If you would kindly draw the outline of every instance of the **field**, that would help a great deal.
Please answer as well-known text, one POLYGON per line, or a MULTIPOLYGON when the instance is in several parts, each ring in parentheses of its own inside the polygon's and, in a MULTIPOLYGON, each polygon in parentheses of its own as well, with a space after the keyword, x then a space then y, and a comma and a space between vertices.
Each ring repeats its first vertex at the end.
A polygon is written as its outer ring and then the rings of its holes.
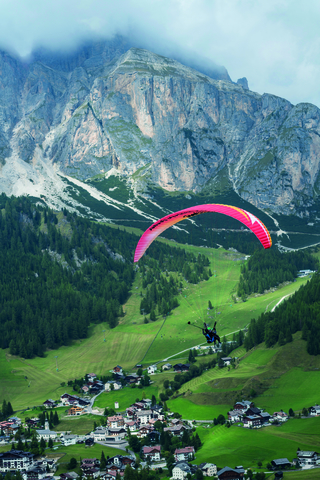
POLYGON ((198 325, 211 317, 207 308, 209 299, 217 308, 215 313, 222 312, 217 315, 219 334, 232 337, 233 333, 246 326, 252 317, 256 317, 262 312, 271 308, 284 296, 293 292, 307 280, 305 278, 262 296, 253 296, 245 302, 234 303, 232 299, 239 275, 240 266, 243 261, 242 255, 226 251, 189 246, 184 247, 195 254, 203 252, 209 257, 213 274, 209 280, 198 285, 185 284, 179 299, 180 305, 165 320, 161 317, 154 322, 144 323, 139 311, 141 284, 141 278, 138 273, 130 296, 124 307, 125 315, 114 329, 110 330, 107 324, 102 324, 91 326, 89 338, 75 342, 70 346, 47 352, 44 358, 36 358, 29 360, 11 356, 7 351, 0 350, 1 387, 0 402, 4 399, 11 401, 15 409, 20 409, 35 405, 40 405, 47 398, 56 398, 69 389, 59 384, 75 378, 79 378, 89 371, 98 374, 105 374, 118 363, 127 371, 131 371, 135 364, 143 361, 144 365, 175 356, 175 361, 179 357, 187 357, 189 349, 203 342, 202 334, 187 324, 189 320, 198 325), (186 355, 176 355, 186 349, 186 355), (105 342, 103 330, 105 330, 105 342))
POLYGON ((214 463, 222 467, 226 465, 230 466, 231 468, 241 464, 254 469, 258 468, 257 464, 260 460, 263 465, 262 469, 266 471, 266 464, 276 458, 280 458, 285 457, 291 460, 296 457, 296 453, 297 449, 306 450, 319 451, 320 441, 319 431, 320 423, 320 418, 295 420, 291 420, 279 427, 275 426, 271 426, 258 429, 248 429, 234 425, 230 428, 221 425, 209 428, 205 427, 198 427, 197 430, 201 439, 204 444, 197 453, 195 463, 200 463, 205 461, 214 463))

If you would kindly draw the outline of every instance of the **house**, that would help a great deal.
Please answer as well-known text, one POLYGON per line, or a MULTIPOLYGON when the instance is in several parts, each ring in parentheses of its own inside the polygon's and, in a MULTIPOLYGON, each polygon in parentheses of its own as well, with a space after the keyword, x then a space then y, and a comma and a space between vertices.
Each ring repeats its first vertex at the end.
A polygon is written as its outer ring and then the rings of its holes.
POLYGON ((242 410, 233 410, 228 412, 228 420, 231 422, 236 422, 241 421, 242 417, 244 413, 242 410))
POLYGON ((60 439, 61 443, 63 446, 67 446, 76 444, 78 439, 78 435, 67 435, 61 434, 60 439))
POLYGON ((258 415, 262 412, 261 411, 259 408, 255 407, 251 407, 247 409, 246 414, 247 416, 258 415))
POLYGON ((199 467, 202 471, 204 476, 208 476, 212 477, 216 475, 217 475, 217 467, 215 464, 209 463, 203 463, 199 465, 199 467))
POLYGON ((69 472, 67 473, 61 473, 60 476, 60 480, 75 480, 80 476, 75 472, 69 472))
POLYGON ((47 399, 44 403, 43 401, 43 406, 46 408, 53 408, 57 406, 55 405, 57 405, 55 401, 51 399, 47 399))
POLYGON ((148 399, 144 399, 140 401, 142 402, 140 403, 143 403, 146 409, 150 409, 152 404, 152 400, 148 399))
POLYGON ((57 434, 55 431, 51 431, 50 429, 44 428, 46 429, 42 429, 36 430, 37 436, 40 440, 42 437, 45 441, 49 441, 47 440, 51 439, 54 441, 56 440, 58 435, 57 434))
POLYGON ((155 445, 155 446, 148 447, 150 446, 145 446, 142 448, 142 452, 144 456, 145 459, 149 459, 152 461, 160 461, 161 450, 161 446, 159 445, 155 445))
POLYGON ((188 464, 184 462, 180 462, 176 464, 172 470, 172 478, 175 479, 184 480, 187 476, 189 472, 191 475, 191 470, 188 464))
POLYGON ((186 461, 191 460, 195 457, 194 456, 195 451, 193 446, 188 446, 190 447, 185 447, 180 449, 176 449, 174 453, 175 460, 178 462, 181 461, 186 461))
POLYGON ((87 376, 88 382, 93 382, 97 377, 98 376, 94 373, 88 373, 87 376))
POLYGON ((261 417, 258 415, 251 415, 249 416, 245 416, 243 419, 243 426, 248 428, 252 428, 261 426, 261 417))
POLYGON ((85 413, 85 412, 84 408, 78 406, 74 406, 68 409, 68 415, 80 415, 84 413, 85 413))
POLYGON ((91 432, 90 436, 93 437, 93 438, 95 442, 104 441, 106 440, 107 432, 105 427, 97 427, 95 431, 91 432))
POLYGON ((139 438, 143 438, 147 436, 152 430, 153 432, 153 427, 148 425, 143 425, 145 426, 140 427, 137 436, 139 438))
POLYGON ((113 372, 118 374, 122 374, 122 367, 119 365, 118 365, 113 368, 113 372))
POLYGON ((124 379, 124 381, 128 384, 132 385, 133 384, 139 385, 142 377, 137 375, 138 374, 133 373, 129 375, 127 375, 124 379))
POLYGON ((85 439, 85 445, 89 447, 93 446, 94 444, 94 439, 92 437, 88 437, 90 438, 85 439))
POLYGON ((66 393, 62 395, 61 395, 60 399, 62 404, 67 405, 77 405, 78 403, 78 397, 66 393))
POLYGON ((291 467, 291 462, 286 458, 279 458, 281 459, 276 459, 271 461, 271 466, 272 464, 273 469, 282 469, 286 468, 291 467))
POLYGON ((157 370, 157 366, 155 365, 151 365, 149 366, 148 367, 148 372, 149 376, 151 374, 155 374, 157 370))
POLYGON ((96 458, 85 458, 87 459, 83 459, 80 467, 82 471, 89 469, 98 467, 100 465, 100 461, 96 458))
POLYGON ((133 421, 129 421, 125 422, 125 427, 128 429, 126 430, 130 430, 130 432, 136 431, 138 428, 138 427, 136 422, 132 420, 133 421))
POLYGON ((88 385, 83 385, 81 388, 81 389, 84 393, 88 393, 89 392, 89 388, 88 385))
POLYGON ((166 427, 162 430, 165 432, 167 431, 175 436, 180 436, 182 435, 185 428, 183 425, 178 425, 176 426, 172 426, 166 427))
POLYGON ((18 450, 11 450, 7 452, 0 453, 0 472, 7 472, 14 471, 29 470, 33 468, 35 462, 34 458, 34 454, 18 450))
POLYGON ((184 364, 178 363, 173 366, 175 372, 184 372, 189 370, 190 366, 190 364, 184 364))
POLYGON ((261 419, 261 423, 264 424, 268 423, 271 417, 271 415, 267 412, 261 412, 259 415, 261 419))
POLYGON ((123 427, 125 424, 124 419, 122 415, 115 415, 107 418, 107 423, 108 427, 112 428, 116 428, 123 427))
POLYGON ((153 413, 151 410, 144 410, 136 413, 137 421, 141 423, 139 424, 147 424, 152 417, 153 413))
POLYGON ((297 454, 298 460, 301 466, 311 465, 315 465, 317 463, 318 457, 318 456, 317 452, 311 451, 297 451, 297 454))
POLYGON ((225 467, 217 472, 217 475, 219 480, 240 480, 244 478, 244 474, 236 469, 233 469, 227 466, 225 467))
POLYGON ((238 401, 234 406, 234 410, 245 411, 249 408, 254 407, 254 403, 250 401, 238 401))
POLYGON ((283 422, 287 420, 288 419, 288 415, 284 412, 281 409, 280 412, 274 412, 273 417, 274 420, 277 420, 283 422))
POLYGON ((118 381, 113 380, 106 382, 104 386, 106 392, 107 391, 111 391, 112 389, 114 390, 118 390, 122 389, 122 384, 118 381), (112 386, 113 384, 113 388, 112 386))
POLYGON ((309 412, 310 414, 311 415, 316 416, 320 415, 320 406, 318 405, 314 405, 316 406, 311 407, 309 412))
POLYGON ((109 427, 111 428, 108 428, 108 435, 112 437, 116 437, 123 438, 126 434, 127 432, 125 427, 113 428, 109 427))
POLYGON ((162 365, 162 370, 170 370, 172 367, 173 366, 169 363, 165 363, 167 364, 162 365))
POLYGON ((223 362, 225 367, 226 366, 227 366, 231 364, 232 362, 232 358, 230 357, 222 357, 221 359, 223 362))

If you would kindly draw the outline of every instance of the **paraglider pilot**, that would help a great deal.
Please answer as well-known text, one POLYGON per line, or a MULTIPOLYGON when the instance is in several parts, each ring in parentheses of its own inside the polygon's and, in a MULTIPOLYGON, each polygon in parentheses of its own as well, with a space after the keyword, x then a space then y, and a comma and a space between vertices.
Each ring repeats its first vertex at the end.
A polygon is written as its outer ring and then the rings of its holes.
POLYGON ((203 335, 205 335, 208 344, 209 343, 214 343, 215 346, 216 342, 217 340, 219 344, 220 343, 220 337, 217 335, 216 330, 216 323, 218 322, 215 322, 214 326, 212 329, 205 323, 204 322, 204 327, 202 330, 203 335))

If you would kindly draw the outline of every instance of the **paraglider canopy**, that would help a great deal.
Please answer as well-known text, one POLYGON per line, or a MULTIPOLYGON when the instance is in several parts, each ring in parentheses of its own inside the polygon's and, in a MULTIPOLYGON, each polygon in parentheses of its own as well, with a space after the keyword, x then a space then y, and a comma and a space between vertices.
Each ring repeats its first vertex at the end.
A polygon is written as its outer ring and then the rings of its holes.
POLYGON ((209 212, 215 212, 227 215, 239 221, 248 227, 258 238, 265 249, 270 248, 272 244, 270 233, 262 222, 254 215, 240 208, 233 206, 218 204, 205 204, 203 205, 195 206, 169 214, 156 222, 147 229, 139 240, 134 257, 134 262, 137 262, 142 257, 146 250, 156 237, 168 228, 182 220, 190 218, 197 215, 209 212))

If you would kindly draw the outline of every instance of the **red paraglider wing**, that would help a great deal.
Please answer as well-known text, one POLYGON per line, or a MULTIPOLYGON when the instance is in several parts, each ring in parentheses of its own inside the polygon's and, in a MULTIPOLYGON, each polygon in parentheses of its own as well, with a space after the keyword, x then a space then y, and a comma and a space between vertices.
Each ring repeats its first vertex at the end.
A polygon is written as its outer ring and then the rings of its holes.
POLYGON ((257 237, 260 241, 265 249, 270 248, 272 244, 270 233, 262 222, 254 215, 240 208, 232 206, 217 204, 206 204, 188 208, 168 215, 157 221, 146 230, 140 239, 136 248, 134 258, 134 262, 136 262, 142 257, 146 250, 155 238, 165 230, 182 220, 204 213, 211 212, 215 212, 227 215, 238 220, 248 227, 257 237))

